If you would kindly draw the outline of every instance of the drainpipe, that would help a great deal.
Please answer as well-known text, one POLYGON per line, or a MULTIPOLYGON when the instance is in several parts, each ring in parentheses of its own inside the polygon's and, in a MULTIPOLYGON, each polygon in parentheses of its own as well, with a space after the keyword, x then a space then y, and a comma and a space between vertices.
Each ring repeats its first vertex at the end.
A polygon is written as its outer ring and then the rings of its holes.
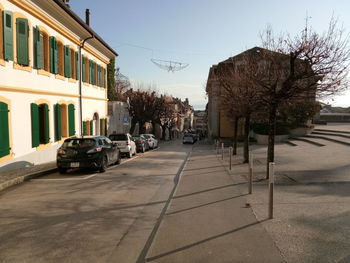
POLYGON ((82 55, 81 50, 84 46, 85 42, 90 39, 94 38, 94 35, 92 35, 89 37, 84 39, 79 46, 79 68, 80 72, 79 73, 79 100, 80 118, 80 135, 83 136, 83 128, 82 111, 82 55))

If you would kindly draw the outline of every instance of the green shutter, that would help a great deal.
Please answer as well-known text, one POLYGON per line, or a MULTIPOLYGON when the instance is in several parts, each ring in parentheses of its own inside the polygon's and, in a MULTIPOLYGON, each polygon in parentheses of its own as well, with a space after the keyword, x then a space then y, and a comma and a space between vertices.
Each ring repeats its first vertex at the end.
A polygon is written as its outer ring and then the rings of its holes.
POLYGON ((45 104, 43 105, 44 117, 43 121, 44 127, 44 131, 43 140, 44 138, 43 143, 48 144, 50 139, 49 134, 49 109, 47 104, 45 104))
POLYGON ((50 72, 53 73, 54 73, 54 49, 55 37, 51 36, 50 35, 49 41, 50 49, 49 47, 50 51, 50 72))
POLYGON ((33 27, 33 66, 34 68, 38 68, 37 64, 38 64, 37 60, 38 61, 37 57, 38 49, 37 47, 38 43, 38 31, 37 33, 38 29, 35 27, 33 27))
POLYGON ((56 38, 54 38, 54 74, 58 74, 58 40, 57 42, 56 38))
POLYGON ((31 120, 32 138, 32 147, 35 147, 39 146, 39 108, 37 104, 33 103, 31 103, 31 120))
POLYGON ((90 124, 90 135, 93 135, 93 122, 91 119, 90 124))
POLYGON ((86 82, 86 72, 85 63, 85 59, 86 58, 82 57, 82 81, 86 82))
POLYGON ((39 30, 39 35, 38 48, 38 68, 43 69, 44 67, 44 41, 42 33, 41 35, 39 30))
POLYGON ((7 103, 1 102, 0 103, 0 157, 2 157, 8 155, 10 152, 9 135, 9 131, 8 112, 9 112, 7 103))
POLYGON ((104 135, 103 132, 103 119, 100 119, 100 135, 104 135))
POLYGON ((75 53, 76 67, 76 79, 77 81, 80 77, 80 72, 79 70, 80 66, 79 57, 79 53, 77 52, 75 53))
POLYGON ((101 87, 100 80, 101 80, 100 67, 101 66, 97 65, 97 86, 101 87))
POLYGON ((107 78, 106 74, 106 70, 104 67, 103 71, 104 77, 104 88, 107 88, 107 82, 106 84, 107 78))
POLYGON ((64 73, 65 77, 70 78, 71 76, 71 57, 69 45, 65 45, 64 48, 64 73))
POLYGON ((69 131, 69 136, 71 136, 75 135, 75 109, 73 104, 69 104, 68 107, 68 115, 69 131))
POLYGON ((10 11, 4 11, 3 21, 3 25, 4 47, 4 59, 7 60, 13 60, 13 21, 12 12, 10 11))
POLYGON ((83 121, 83 135, 87 135, 87 128, 86 121, 83 121))
POLYGON ((93 64, 92 60, 89 60, 89 68, 90 72, 89 76, 90 74, 90 79, 89 83, 92 84, 93 84, 93 64))
POLYGON ((33 52, 34 68, 41 69, 43 68, 43 58, 44 54, 43 47, 43 37, 40 33, 40 29, 37 27, 33 27, 33 52))
POLYGON ((61 110, 61 105, 59 104, 55 104, 54 108, 55 122, 55 140, 57 141, 61 140, 62 136, 62 127, 61 110))
POLYGON ((24 18, 18 18, 16 19, 17 37, 17 62, 18 64, 28 66, 29 64, 28 40, 28 20, 24 18))

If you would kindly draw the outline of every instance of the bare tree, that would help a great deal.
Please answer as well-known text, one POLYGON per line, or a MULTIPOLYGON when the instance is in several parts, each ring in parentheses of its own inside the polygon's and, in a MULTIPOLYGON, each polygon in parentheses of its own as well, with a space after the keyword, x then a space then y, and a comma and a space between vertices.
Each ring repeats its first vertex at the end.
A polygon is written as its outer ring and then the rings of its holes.
MULTIPOLYGON (((269 117, 269 137, 267 162, 274 162, 274 151, 277 109, 280 104, 288 102, 307 100, 314 100, 315 96, 322 97, 331 95, 344 90, 348 84, 347 78, 350 54, 348 37, 344 35, 344 30, 337 27, 337 21, 333 17, 326 32, 319 34, 312 29, 306 19, 306 25, 299 35, 293 37, 289 35, 276 37, 273 34, 271 28, 267 28, 261 35, 264 50, 255 50, 253 56, 255 63, 249 63, 249 74, 261 94, 262 102, 267 106, 269 117)), ((267 170, 267 179, 269 174, 267 170)))
POLYGON ((252 115, 259 110, 261 110, 261 104, 260 95, 254 83, 251 79, 250 76, 245 74, 245 66, 249 61, 249 53, 237 57, 231 58, 223 62, 218 65, 216 75, 221 87, 221 92, 220 96, 221 106, 225 111, 234 121, 234 153, 236 153, 237 144, 238 122, 241 118, 244 118, 244 162, 247 163, 249 159, 249 141, 250 123, 252 115))
POLYGON ((125 92, 130 89, 131 85, 128 77, 124 75, 120 72, 120 68, 118 67, 115 72, 115 99, 118 101, 125 101, 126 99, 125 92))

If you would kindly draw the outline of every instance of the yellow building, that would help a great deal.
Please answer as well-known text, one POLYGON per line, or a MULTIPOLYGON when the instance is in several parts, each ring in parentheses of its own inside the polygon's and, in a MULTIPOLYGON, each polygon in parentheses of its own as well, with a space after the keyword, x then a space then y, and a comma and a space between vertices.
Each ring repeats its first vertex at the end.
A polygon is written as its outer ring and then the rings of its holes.
POLYGON ((8 166, 32 165, 55 160, 56 150, 65 138, 76 135, 85 134, 97 135, 106 133, 107 107, 107 63, 118 54, 83 21, 60 0, 0 0, 0 170, 3 171, 8 166))

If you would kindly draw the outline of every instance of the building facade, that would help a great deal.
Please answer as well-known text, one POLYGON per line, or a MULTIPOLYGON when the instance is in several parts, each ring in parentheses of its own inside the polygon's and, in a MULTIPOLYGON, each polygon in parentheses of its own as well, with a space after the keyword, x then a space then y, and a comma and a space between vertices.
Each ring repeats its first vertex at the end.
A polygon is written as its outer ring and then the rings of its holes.
POLYGON ((69 9, 61 0, 0 0, 0 168, 32 165, 55 160, 56 150, 65 138, 76 135, 97 135, 106 133, 107 113, 107 63, 118 54, 104 42, 90 27, 69 9))

